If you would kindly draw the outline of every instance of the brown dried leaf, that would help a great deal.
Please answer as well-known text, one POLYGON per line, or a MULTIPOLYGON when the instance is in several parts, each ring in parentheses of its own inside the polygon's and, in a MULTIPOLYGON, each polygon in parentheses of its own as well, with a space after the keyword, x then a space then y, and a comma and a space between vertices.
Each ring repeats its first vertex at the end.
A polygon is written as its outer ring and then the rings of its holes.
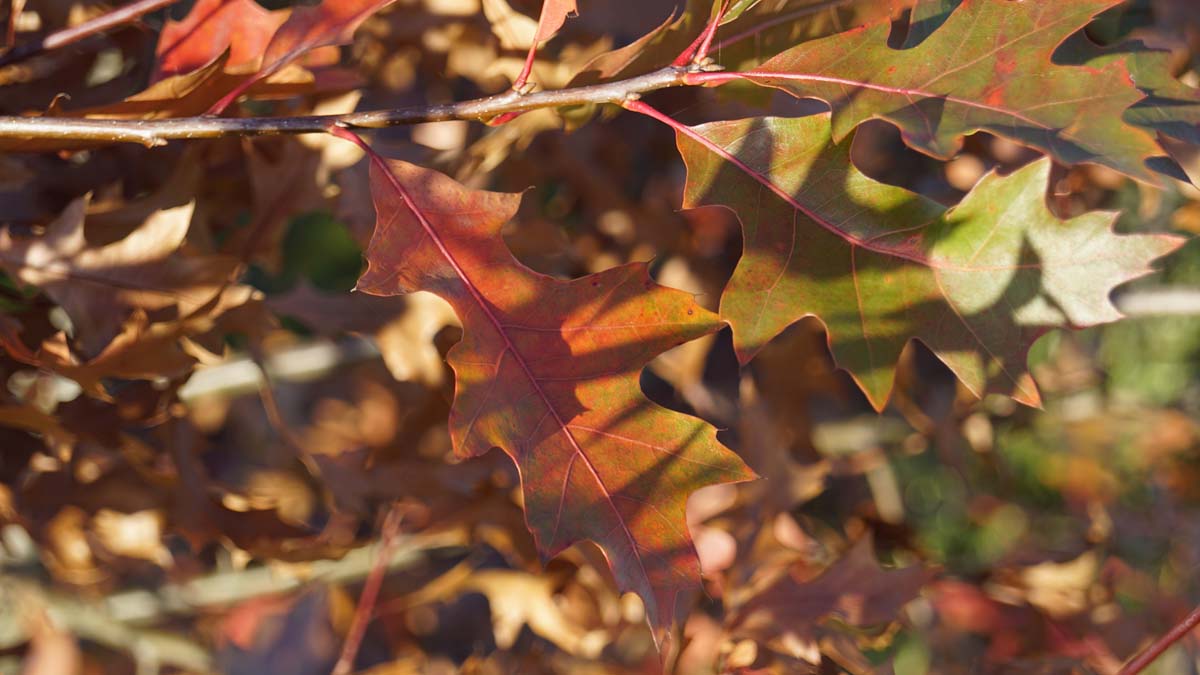
POLYGON ((72 202, 42 236, 17 240, 8 230, 0 231, 0 267, 21 281, 39 287, 66 311, 85 354, 98 356, 121 331, 121 326, 135 308, 150 313, 173 308, 181 316, 190 315, 214 300, 224 287, 237 265, 235 260, 213 256, 183 255, 181 251, 191 219, 194 204, 158 212, 125 238, 104 246, 91 246, 85 239, 83 227, 88 196, 72 202))

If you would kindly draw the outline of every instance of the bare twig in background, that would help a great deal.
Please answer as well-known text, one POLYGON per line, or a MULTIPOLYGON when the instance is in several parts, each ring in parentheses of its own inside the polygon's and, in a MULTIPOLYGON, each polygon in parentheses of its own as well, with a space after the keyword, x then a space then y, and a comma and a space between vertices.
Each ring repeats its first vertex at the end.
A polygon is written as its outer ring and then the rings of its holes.
MULTIPOLYGON (((434 535, 410 538, 392 537, 392 552, 381 561, 375 558, 373 544, 352 550, 339 560, 318 560, 309 564, 305 578, 280 574, 278 570, 262 567, 212 574, 181 583, 166 584, 154 590, 135 590, 118 592, 91 603, 44 587, 20 575, 0 572, 0 608, 43 607, 52 619, 73 635, 129 653, 139 660, 200 672, 212 670, 211 659, 207 647, 175 634, 146 627, 173 615, 191 615, 203 610, 220 609, 252 598, 294 591, 311 582, 335 584, 353 582, 368 576, 412 568, 434 557, 462 553, 455 537, 434 535)), ((8 649, 24 643, 29 639, 20 611, 0 611, 0 649, 8 649)))
POLYGON ((336 341, 316 340, 283 350, 265 357, 261 369, 251 357, 241 357, 214 366, 197 369, 180 390, 180 397, 185 403, 209 396, 232 396, 259 391, 268 380, 305 381, 321 377, 344 365, 380 358, 379 349, 371 339, 347 336, 336 341))
POLYGON ((1131 317, 1172 316, 1200 316, 1200 288, 1164 287, 1134 290, 1122 294, 1115 299, 1118 309, 1125 315, 1131 317))
POLYGON ((1172 646, 1188 634, 1200 624, 1200 607, 1197 607, 1186 617, 1163 636, 1140 652, 1123 668, 1119 671, 1118 675, 1136 675, 1142 672, 1172 646))
POLYGON ((358 651, 375 608, 382 582, 399 539, 402 512, 398 504, 394 504, 385 518, 382 528, 378 555, 367 577, 349 630, 337 663, 332 671, 333 675, 347 675, 352 671, 358 651))
POLYGON ((144 15, 175 3, 180 0, 138 0, 127 5, 75 26, 57 31, 40 39, 18 45, 0 56, 0 66, 10 65, 48 51, 52 51, 113 28, 133 21, 144 15))

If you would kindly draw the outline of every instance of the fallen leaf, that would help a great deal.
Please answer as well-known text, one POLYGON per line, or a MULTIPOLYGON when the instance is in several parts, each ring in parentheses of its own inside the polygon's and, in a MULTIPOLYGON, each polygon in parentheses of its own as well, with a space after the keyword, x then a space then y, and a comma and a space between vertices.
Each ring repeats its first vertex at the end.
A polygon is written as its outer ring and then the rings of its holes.
POLYGON ((500 41, 501 47, 505 49, 528 49, 538 29, 538 23, 529 17, 514 10, 506 0, 482 0, 483 11, 491 27, 493 33, 500 41))
POLYGON ((497 647, 510 650, 522 629, 527 625, 533 632, 551 642, 568 653, 587 658, 595 658, 608 641, 602 632, 590 632, 570 621, 555 598, 553 577, 509 570, 479 570, 468 577, 462 587, 463 591, 473 590, 484 594, 489 600, 497 647))

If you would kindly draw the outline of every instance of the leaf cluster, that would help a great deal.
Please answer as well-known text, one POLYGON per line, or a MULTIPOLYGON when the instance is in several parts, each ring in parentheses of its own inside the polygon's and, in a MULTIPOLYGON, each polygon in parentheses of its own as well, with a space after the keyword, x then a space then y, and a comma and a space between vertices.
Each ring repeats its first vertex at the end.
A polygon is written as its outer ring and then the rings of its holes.
MULTIPOLYGON (((628 672, 939 672, 1017 662, 1054 670, 1068 662, 1112 673, 1158 626, 1120 603, 1158 603, 1155 616, 1178 612, 1152 580, 1170 566, 1124 537, 1143 528, 1160 489, 1174 517, 1188 517, 1198 433, 1191 413, 1197 345, 1187 323, 1149 332, 1125 318, 1113 293, 1165 263, 1171 282, 1191 281, 1194 256, 1178 233, 1196 230, 1200 104, 1194 46, 1200 20, 1185 2, 1156 1, 758 0, 624 3, 494 0, 325 0, 312 4, 195 0, 60 49, 35 50, 0 69, 8 94, 0 103, 0 282, 0 522, 7 524, 0 590, 20 611, 0 620, 0 648, 22 650, 26 673, 144 669, 243 672, 628 672), (1132 344, 1149 346, 1176 377, 1148 383, 1130 368, 1132 344), (384 545, 396 558, 373 560, 367 543, 385 512, 384 545), (973 654, 953 646, 965 635, 983 636, 973 654)), ((32 17, 48 32, 100 12, 93 3, 57 0, 38 7, 9 3, 14 41, 32 17)))

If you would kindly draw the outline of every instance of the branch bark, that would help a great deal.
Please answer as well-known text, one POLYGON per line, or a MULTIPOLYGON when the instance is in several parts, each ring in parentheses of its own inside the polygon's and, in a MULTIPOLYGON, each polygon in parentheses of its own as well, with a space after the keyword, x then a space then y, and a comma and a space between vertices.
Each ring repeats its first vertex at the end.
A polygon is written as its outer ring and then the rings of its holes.
POLYGON ((1166 634, 1140 652, 1119 671, 1118 675, 1136 675, 1142 672, 1159 658, 1172 646, 1194 630, 1200 623, 1200 607, 1197 607, 1186 617, 1166 634))
POLYGON ((686 85, 688 75, 700 72, 699 68, 670 66, 648 74, 624 80, 580 87, 526 94, 513 91, 485 98, 449 104, 333 115, 282 117, 225 118, 208 116, 157 120, 132 120, 50 117, 0 116, 0 138, 51 139, 65 141, 133 142, 151 147, 165 144, 168 140, 246 136, 321 133, 336 125, 357 130, 449 120, 469 120, 484 121, 508 113, 518 113, 536 109, 607 103, 618 104, 655 90, 686 85))

